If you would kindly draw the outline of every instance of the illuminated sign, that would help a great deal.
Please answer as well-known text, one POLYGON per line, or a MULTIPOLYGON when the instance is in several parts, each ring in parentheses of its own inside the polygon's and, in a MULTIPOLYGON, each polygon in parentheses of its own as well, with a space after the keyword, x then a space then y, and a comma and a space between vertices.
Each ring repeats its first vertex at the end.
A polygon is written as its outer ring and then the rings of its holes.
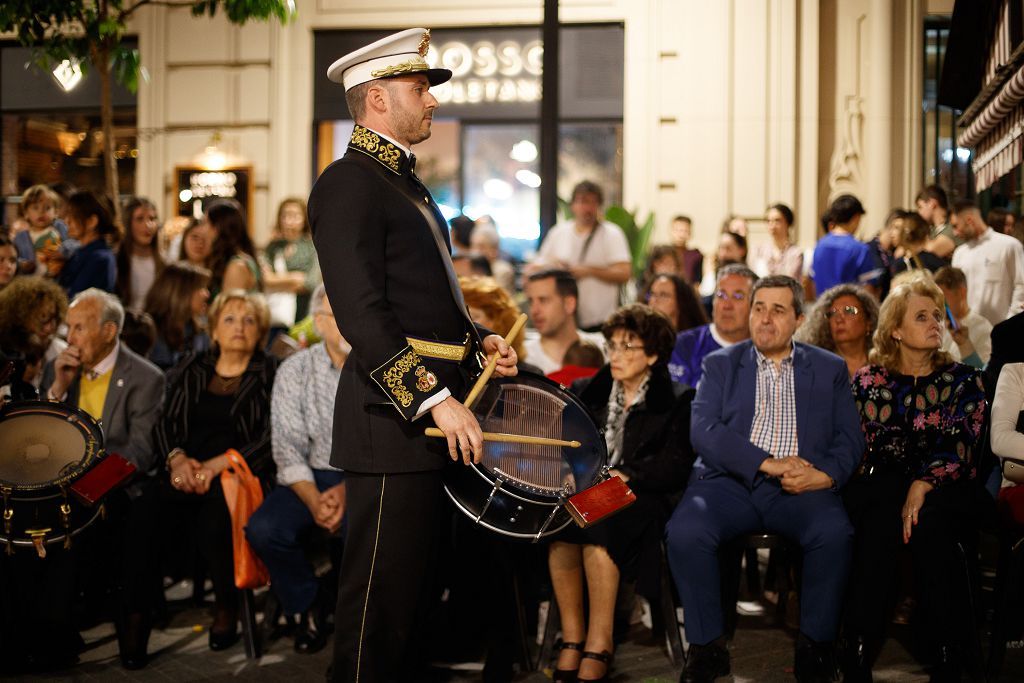
POLYGON ((541 98, 541 77, 543 66, 543 44, 539 39, 523 43, 512 40, 496 42, 481 40, 471 44, 459 41, 444 42, 439 48, 430 47, 425 60, 432 66, 450 69, 453 75, 451 80, 430 90, 440 103, 468 104, 510 102, 539 102, 541 98))
POLYGON ((252 167, 235 167, 222 170, 210 170, 202 167, 188 166, 180 166, 175 169, 176 183, 177 215, 200 218, 211 202, 221 198, 229 198, 237 200, 246 211, 247 215, 251 215, 252 181, 252 167))

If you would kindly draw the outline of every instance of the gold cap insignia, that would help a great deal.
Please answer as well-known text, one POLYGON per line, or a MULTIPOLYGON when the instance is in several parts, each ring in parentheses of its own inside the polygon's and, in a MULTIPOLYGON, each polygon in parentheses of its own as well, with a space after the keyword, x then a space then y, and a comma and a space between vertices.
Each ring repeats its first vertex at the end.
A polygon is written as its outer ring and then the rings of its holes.
POLYGON ((430 41, 430 29, 425 29, 422 36, 421 40, 418 46, 418 53, 421 57, 425 57, 427 53, 430 41))

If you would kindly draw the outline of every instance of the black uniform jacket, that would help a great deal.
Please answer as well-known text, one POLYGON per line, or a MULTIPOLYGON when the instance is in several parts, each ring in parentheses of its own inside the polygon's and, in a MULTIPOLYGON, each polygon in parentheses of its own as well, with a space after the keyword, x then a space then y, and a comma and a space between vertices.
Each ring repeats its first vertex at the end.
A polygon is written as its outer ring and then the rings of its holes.
MULTIPOLYGON (((695 390, 672 381, 664 364, 657 364, 652 369, 645 401, 631 409, 626 419, 623 435, 622 459, 616 468, 630 477, 629 486, 639 495, 647 493, 662 495, 673 499, 682 494, 696 458, 689 437, 690 409, 695 390)), ((572 384, 572 390, 591 411, 599 428, 603 434, 608 411, 607 406, 613 383, 609 366, 605 365, 591 378, 578 380, 572 384)))
POLYGON ((332 465, 351 471, 366 473, 413 472, 440 469, 447 460, 447 441, 423 436, 423 429, 434 424, 428 414, 414 420, 422 403, 446 387, 457 400, 467 392, 469 359, 463 363, 424 356, 414 350, 406 338, 459 344, 477 333, 455 300, 443 258, 432 230, 438 230, 446 251, 451 252, 446 222, 424 186, 416 179, 406 153, 372 131, 357 125, 345 156, 325 169, 314 185, 308 203, 309 218, 327 293, 341 332, 353 348, 339 380, 333 431, 332 465))

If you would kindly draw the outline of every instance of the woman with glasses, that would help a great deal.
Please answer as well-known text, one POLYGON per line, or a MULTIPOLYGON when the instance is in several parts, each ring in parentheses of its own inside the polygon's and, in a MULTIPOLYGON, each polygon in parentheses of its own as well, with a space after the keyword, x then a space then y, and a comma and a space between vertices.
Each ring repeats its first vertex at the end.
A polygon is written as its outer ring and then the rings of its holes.
POLYGON ((666 365, 673 346, 674 334, 666 317, 639 303, 620 308, 602 326, 608 362, 594 377, 576 381, 571 388, 592 412, 608 446, 610 470, 626 481, 637 497, 636 503, 598 525, 584 530, 571 525, 550 546, 549 567, 562 625, 563 636, 554 681, 606 681, 613 653, 613 622, 619 577, 636 581, 638 594, 655 597, 658 591, 660 541, 664 524, 686 483, 695 456, 689 442, 689 413, 694 390, 671 382, 666 365), (588 592, 589 620, 584 620, 584 575, 588 592))
POLYGON ((826 291, 819 300, 796 335, 797 340, 831 351, 843 357, 847 364, 850 376, 868 363, 868 356, 873 346, 872 336, 878 323, 879 306, 874 297, 862 286, 850 284, 840 284, 826 291))
POLYGON ((641 293, 637 303, 646 303, 652 308, 668 317, 676 333, 703 325, 708 323, 707 316, 693 288, 686 284, 678 275, 661 273, 650 278, 641 293))
POLYGON ((934 664, 931 681, 960 681, 960 639, 971 616, 967 603, 967 584, 963 544, 969 544, 975 532, 972 499, 975 492, 976 454, 986 416, 986 401, 979 370, 953 361, 941 348, 945 315, 943 294, 929 278, 921 276, 893 288, 881 308, 869 365, 858 370, 851 382, 867 445, 862 464, 844 491, 844 502, 855 532, 844 628, 847 647, 843 665, 845 682, 870 681, 872 663, 881 646, 894 604, 901 546, 909 547, 923 642, 934 664))

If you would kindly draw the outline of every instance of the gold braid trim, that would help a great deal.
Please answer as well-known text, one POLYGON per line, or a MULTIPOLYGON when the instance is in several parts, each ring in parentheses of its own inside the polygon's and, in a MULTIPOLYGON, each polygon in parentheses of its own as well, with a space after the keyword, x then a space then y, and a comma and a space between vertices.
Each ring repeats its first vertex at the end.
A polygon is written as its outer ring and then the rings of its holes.
POLYGON ((425 60, 421 57, 416 57, 407 61, 385 67, 386 68, 372 70, 370 75, 374 78, 385 78, 408 73, 414 73, 428 70, 429 66, 425 60))
POLYGON ((349 142, 350 146, 366 153, 396 173, 400 173, 400 160, 402 156, 402 151, 389 142, 383 141, 379 135, 359 125, 355 125, 349 142))

